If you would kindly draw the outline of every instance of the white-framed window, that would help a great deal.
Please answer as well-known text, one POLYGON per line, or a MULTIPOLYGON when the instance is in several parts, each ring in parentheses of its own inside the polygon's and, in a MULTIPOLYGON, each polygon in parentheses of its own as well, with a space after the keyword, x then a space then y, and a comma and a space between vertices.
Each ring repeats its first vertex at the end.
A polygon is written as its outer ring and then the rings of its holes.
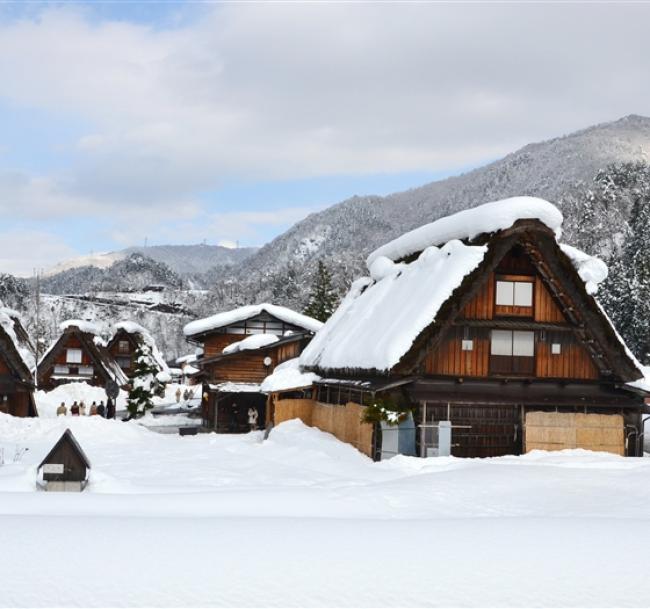
POLYGON ((68 365, 56 364, 54 367, 54 374, 57 375, 67 375, 69 372, 68 365))
POLYGON ((473 340, 469 339, 463 339, 462 342, 462 350, 465 351, 473 351, 473 340))
POLYGON ((67 348, 66 362, 69 364, 77 364, 82 362, 82 350, 75 348, 67 348))
POLYGON ((129 352, 129 341, 127 340, 120 340, 118 343, 118 352, 124 354, 130 353, 129 352))
POLYGON ((497 280, 496 285, 496 305, 501 306, 510 306, 533 307, 533 283, 520 281, 507 281, 497 280))
POLYGON ((491 355, 502 356, 533 357, 535 349, 535 336, 533 331, 492 330, 491 337, 491 355))
POLYGON ((556 355, 558 355, 562 352, 560 343, 552 343, 551 346, 551 354, 556 355))
POLYGON ((78 374, 81 376, 92 376, 94 372, 94 368, 91 366, 79 366, 78 370, 78 374))

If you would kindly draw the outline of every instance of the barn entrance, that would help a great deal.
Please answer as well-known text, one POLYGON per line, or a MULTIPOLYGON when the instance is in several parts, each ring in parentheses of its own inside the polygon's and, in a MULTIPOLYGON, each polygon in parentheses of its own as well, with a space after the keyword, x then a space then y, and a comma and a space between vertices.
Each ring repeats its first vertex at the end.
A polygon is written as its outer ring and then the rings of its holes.
POLYGON ((204 423, 207 428, 214 429, 219 433, 245 433, 251 430, 248 420, 248 412, 250 408, 257 410, 258 416, 257 429, 264 429, 266 418, 266 395, 258 392, 218 392, 211 392, 208 400, 207 411, 204 416, 204 423))
POLYGON ((423 457, 435 455, 437 450, 438 442, 437 426, 440 421, 451 421, 451 455, 459 457, 488 457, 522 453, 522 440, 520 410, 518 406, 492 406, 476 404, 442 404, 424 401, 418 410, 418 454, 423 457))

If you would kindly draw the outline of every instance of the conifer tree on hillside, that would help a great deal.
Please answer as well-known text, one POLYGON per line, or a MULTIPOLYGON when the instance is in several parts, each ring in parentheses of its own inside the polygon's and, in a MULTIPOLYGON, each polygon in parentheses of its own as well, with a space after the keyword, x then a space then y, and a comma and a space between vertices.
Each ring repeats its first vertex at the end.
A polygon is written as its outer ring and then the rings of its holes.
POLYGON ((136 350, 134 356, 135 365, 133 377, 127 403, 127 408, 130 419, 138 418, 144 415, 148 409, 153 408, 153 401, 154 391, 157 384, 156 375, 158 371, 152 362, 152 358, 149 346, 145 344, 140 344, 136 350))
POLYGON ((316 274, 311 287, 308 303, 303 312, 307 315, 323 322, 327 320, 333 313, 338 303, 338 297, 333 287, 331 273, 322 261, 319 260, 316 274))

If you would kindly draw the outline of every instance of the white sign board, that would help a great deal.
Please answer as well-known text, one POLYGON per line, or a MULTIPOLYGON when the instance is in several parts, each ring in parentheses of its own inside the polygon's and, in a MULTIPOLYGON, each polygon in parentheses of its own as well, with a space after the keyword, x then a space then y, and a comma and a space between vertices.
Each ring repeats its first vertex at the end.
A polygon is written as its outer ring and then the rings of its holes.
POLYGON ((48 474, 64 474, 64 464, 59 464, 53 463, 55 464, 43 464, 43 473, 48 474))

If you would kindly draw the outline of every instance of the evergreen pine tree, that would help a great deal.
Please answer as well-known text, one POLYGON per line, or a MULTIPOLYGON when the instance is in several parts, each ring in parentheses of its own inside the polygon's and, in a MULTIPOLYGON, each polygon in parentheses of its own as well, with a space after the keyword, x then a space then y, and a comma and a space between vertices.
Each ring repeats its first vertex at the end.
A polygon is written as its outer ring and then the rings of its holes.
POLYGON ((323 262, 319 260, 317 270, 310 292, 308 303, 303 312, 307 315, 320 321, 325 321, 333 314, 338 302, 338 298, 333 287, 331 274, 323 262))
POLYGON ((138 418, 144 415, 147 411, 153 407, 153 399, 156 382, 157 369, 153 364, 149 346, 145 344, 140 344, 136 350, 134 356, 135 363, 134 370, 134 375, 132 380, 127 403, 127 408, 130 419, 138 418))

